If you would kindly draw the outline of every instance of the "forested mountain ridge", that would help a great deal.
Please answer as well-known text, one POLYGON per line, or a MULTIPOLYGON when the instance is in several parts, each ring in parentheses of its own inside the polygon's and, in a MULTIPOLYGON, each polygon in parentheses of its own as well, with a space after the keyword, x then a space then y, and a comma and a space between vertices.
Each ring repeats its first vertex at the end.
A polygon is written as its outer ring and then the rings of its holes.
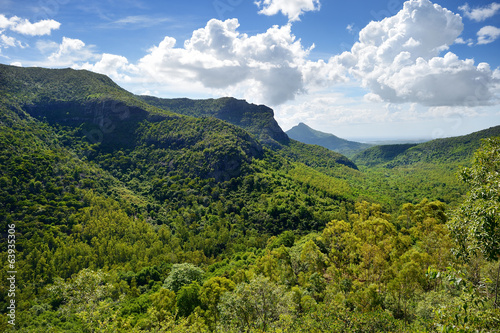
POLYGON ((353 161, 361 165, 373 166, 378 165, 388 168, 404 165, 409 165, 417 163, 432 163, 439 164, 469 161, 472 157, 474 152, 480 147, 481 139, 500 136, 500 125, 458 137, 437 139, 419 144, 404 144, 375 146, 365 150, 352 157, 353 161))
POLYGON ((272 109, 263 105, 257 105, 249 103, 243 100, 227 97, 216 99, 194 100, 185 98, 173 99, 167 99, 148 96, 136 96, 142 100, 161 109, 199 118, 208 117, 214 117, 240 127, 252 134, 264 145, 295 161, 303 163, 310 166, 319 164, 324 165, 342 164, 351 168, 357 169, 356 165, 343 155, 322 148, 309 146, 305 143, 291 140, 278 124, 274 118, 274 113, 272 109))
POLYGON ((281 144, 287 144, 289 140, 288 136, 283 132, 274 118, 274 113, 272 109, 266 106, 247 103, 246 101, 228 97, 216 99, 194 100, 185 98, 173 99, 167 99, 150 96, 139 96, 137 97, 154 106, 177 113, 195 117, 214 117, 228 122, 243 128, 250 133, 255 135, 261 142, 273 146, 281 144))
POLYGON ((358 170, 350 160, 325 148, 296 142, 270 144, 242 127, 212 116, 192 117, 157 108, 123 90, 106 77, 86 71, 34 69, 0 66, 0 261, 5 264, 15 255, 14 267, 0 270, 0 280, 9 282, 15 268, 15 296, 7 283, 0 284, 0 331, 41 332, 252 332, 275 331, 298 332, 406 332, 468 330, 499 331, 500 313, 492 304, 494 297, 495 264, 477 256, 470 264, 457 260, 452 253, 454 243, 446 226, 452 211, 442 201, 457 203, 466 190, 434 170, 412 165, 358 170), (10 247, 12 238, 7 234, 15 236, 14 250, 10 247))
POLYGON ((315 130, 303 123, 298 124, 286 132, 289 137, 298 141, 309 144, 315 144, 348 156, 352 156, 357 153, 372 146, 373 145, 346 140, 329 133, 326 133, 315 130))
POLYGON ((97 148, 100 153, 116 151, 122 149, 134 149, 142 145, 154 145, 158 148, 172 148, 171 152, 177 152, 169 163, 173 168, 176 160, 190 161, 189 166, 193 171, 198 170, 194 177, 225 179, 238 174, 243 162, 263 154, 262 146, 245 132, 236 127, 214 120, 207 119, 201 120, 177 114, 154 107, 138 99, 132 94, 122 89, 105 76, 85 71, 77 71, 70 69, 53 70, 40 68, 19 68, 1 65, 0 70, 0 90, 5 92, 6 102, 13 107, 18 107, 36 119, 45 121, 52 126, 60 126, 76 129, 75 134, 97 148), (219 150, 220 156, 207 158, 205 149, 219 150), (185 148, 189 148, 188 152, 181 152, 185 148))

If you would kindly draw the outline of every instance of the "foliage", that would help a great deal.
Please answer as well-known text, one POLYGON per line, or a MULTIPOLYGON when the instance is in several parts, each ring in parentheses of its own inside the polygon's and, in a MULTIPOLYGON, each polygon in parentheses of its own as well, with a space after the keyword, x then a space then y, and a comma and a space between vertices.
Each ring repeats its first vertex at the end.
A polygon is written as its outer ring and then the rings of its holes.
POLYGON ((173 291, 178 292, 182 287, 190 284, 194 282, 200 283, 202 280, 204 272, 201 268, 189 263, 184 263, 180 264, 173 264, 171 271, 167 277, 164 282, 164 287, 173 291))
POLYGON ((267 279, 261 276, 257 276, 248 283, 243 283, 238 286, 233 293, 226 293, 222 298, 219 307, 223 327, 234 328, 241 330, 258 329, 263 331, 267 331, 279 320, 281 316, 285 315, 291 311, 290 306, 291 303, 284 289, 274 284, 267 279))
POLYGON ((353 157, 353 161, 359 164, 372 166, 377 165, 381 165, 387 168, 392 168, 398 166, 432 162, 451 163, 470 159, 474 153, 481 145, 481 139, 489 137, 494 137, 500 135, 500 126, 496 126, 485 130, 458 137, 431 140, 420 144, 405 144, 376 146, 368 149, 360 153, 353 157))
MULTIPOLYGON (((117 86, 104 76, 84 71, 15 68, 1 65, 0 72, 0 223, 4 231, 14 224, 16 239, 16 329, 23 332, 177 332, 242 331, 323 332, 494 331, 499 329, 499 310, 493 306, 497 269, 485 252, 465 263, 452 256, 453 240, 446 225, 452 208, 458 204, 466 190, 450 176, 459 164, 469 163, 451 140, 445 147, 457 152, 452 159, 438 159, 387 168, 379 166, 357 168, 349 159, 320 147, 293 142, 271 142, 250 128, 264 126, 250 111, 261 111, 270 130, 273 119, 269 109, 230 99, 200 101, 179 100, 177 107, 197 118, 158 109, 117 86)), ((8 330, 8 288, 0 286, 0 330, 8 330)), ((8 256, 6 237, 1 242, 0 259, 6 264, 8 256)), ((495 192, 495 177, 490 184, 478 178, 476 185, 495 192)), ((481 163, 495 171, 499 161, 481 163)), ((0 270, 0 279, 7 281, 7 269, 0 270)), ((460 244, 481 244, 468 239, 460 244)))
POLYGON ((460 245, 459 254, 467 256, 476 252, 479 252, 489 260, 498 260, 500 256, 500 216, 498 213, 500 210, 500 189, 498 185, 500 180, 499 172, 500 170, 500 138, 485 140, 482 146, 475 154, 472 166, 461 170, 460 177, 469 187, 469 191, 457 215, 450 224, 452 233, 460 245))
POLYGON ((261 142, 269 146, 278 147, 289 142, 289 138, 281 129, 274 118, 274 111, 267 106, 250 104, 243 100, 227 97, 217 99, 193 100, 185 98, 169 99, 165 99, 148 96, 137 96, 141 99, 149 104, 159 108, 181 114, 199 118, 208 117, 213 117, 241 127, 256 137, 261 142))

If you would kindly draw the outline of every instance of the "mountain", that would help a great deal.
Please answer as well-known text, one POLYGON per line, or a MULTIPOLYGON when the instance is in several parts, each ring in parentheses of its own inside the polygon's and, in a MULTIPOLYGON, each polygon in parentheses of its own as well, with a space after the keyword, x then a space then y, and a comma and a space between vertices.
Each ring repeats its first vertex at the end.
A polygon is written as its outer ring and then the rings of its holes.
POLYGON ((251 104, 243 100, 228 97, 217 99, 195 100, 185 98, 175 99, 167 99, 148 96, 136 96, 140 99, 148 103, 164 110, 198 118, 213 117, 224 121, 242 128, 252 134, 261 143, 286 157, 290 158, 294 161, 303 163, 310 166, 315 165, 326 165, 341 164, 357 170, 356 165, 346 157, 341 154, 316 147, 311 146, 295 140, 290 140, 289 136, 283 131, 274 118, 274 113, 272 109, 266 106, 251 104))
MULTIPOLYGON (((0 65, 0 124, 5 137, 6 156, 12 156, 8 151, 12 145, 23 147, 30 142, 45 142, 43 150, 33 154, 42 156, 53 164, 54 156, 68 156, 64 160, 75 172, 68 170, 68 177, 76 180, 69 183, 78 188, 87 188, 81 184, 88 184, 90 189, 120 201, 129 198, 139 207, 156 207, 153 216, 150 208, 141 214, 160 224, 169 219, 165 209, 176 211, 179 206, 190 205, 194 193, 208 195, 203 201, 208 207, 230 199, 239 204, 238 213, 244 205, 248 214, 254 212, 250 217, 246 217, 247 224, 264 232, 278 232, 298 223, 300 215, 276 214, 272 215, 260 213, 260 206, 275 192, 286 186, 284 192, 295 191, 309 181, 301 178, 311 167, 322 166, 356 170, 356 165, 342 155, 290 140, 276 123, 271 109, 230 98, 215 100, 194 101, 185 99, 172 101, 156 99, 156 104, 169 102, 177 107, 160 108, 145 102, 153 98, 139 98, 118 86, 106 76, 90 72, 64 69, 25 68, 0 65), (275 177, 282 179, 285 174, 273 175, 279 170, 301 170, 301 175, 276 181, 283 185, 272 185, 275 177), (25 143, 13 138, 34 137, 25 143), (254 189, 249 199, 246 192, 254 189), (183 110, 186 115, 171 111, 183 110), (232 191, 244 187, 241 193, 232 191), (186 192, 188 184, 193 188, 186 192), (220 193, 226 193, 223 200, 220 193)), ((338 207, 339 203, 353 199, 343 180, 337 180, 338 189, 328 188, 330 207, 338 207)), ((328 222, 327 214, 319 219, 308 213, 300 218, 301 224, 307 228, 328 222)), ((7 178, 17 177, 18 167, 9 164, 9 168, 2 171, 7 178)), ((29 174, 37 174, 34 164, 22 180, 29 184, 29 174)), ((68 185, 60 188, 61 195, 67 192, 68 185)), ((289 203, 299 200, 301 196, 296 196, 289 203)), ((23 187, 13 192, 24 193, 23 187)), ((51 175, 47 177, 47 182, 52 183, 51 175)), ((227 209, 232 210, 232 204, 227 204, 227 209)), ((317 207, 318 212, 325 209, 317 207)))
POLYGON ((289 139, 276 125, 271 109, 231 98, 199 101, 180 99, 181 107, 158 107, 160 99, 151 104, 121 88, 104 75, 69 69, 22 68, 0 65, 0 202, 0 256, 7 265, 0 273, 0 304, 0 331, 53 332, 217 332, 257 331, 318 332, 376 331, 385 332, 429 331, 464 323, 468 329, 498 331, 498 310, 493 304, 493 292, 474 291, 478 270, 485 279, 495 280, 497 264, 475 259, 472 265, 456 260, 446 219, 467 190, 454 176, 459 164, 471 162, 469 153, 482 137, 499 133, 497 127, 472 136, 423 145, 382 148, 382 153, 360 155, 379 163, 359 168, 345 156, 320 146, 289 139), (450 316, 432 316, 437 307, 450 316), (458 285, 452 288, 440 281, 444 278, 458 285), (450 267, 460 267, 459 280, 450 267), (464 303, 472 298, 479 299, 477 304, 464 303))
POLYGON ((112 153, 122 149, 133 149, 145 145, 164 150, 164 158, 169 159, 168 167, 173 172, 177 172, 181 169, 189 170, 202 178, 214 178, 220 181, 239 175, 242 167, 253 158, 261 157, 263 153, 262 145, 240 128, 212 119, 199 119, 184 116, 163 110, 147 104, 121 88, 107 77, 86 71, 77 71, 70 69, 53 70, 38 68, 18 68, 7 66, 0 66, 0 89, 10 105, 24 111, 32 117, 51 125, 75 129, 76 135, 93 145, 94 157, 106 153, 112 153))
POLYGON ((470 161, 474 153, 480 146, 482 139, 498 136, 500 136, 500 126, 490 128, 463 136, 439 139, 433 140, 419 144, 410 144, 384 145, 372 147, 355 155, 352 159, 359 165, 372 166, 383 166, 387 168, 392 168, 396 166, 412 165, 418 163, 448 164, 453 163, 470 161))
POLYGON ((371 147, 372 145, 342 139, 332 134, 322 132, 315 130, 303 123, 300 123, 296 126, 295 126, 286 132, 289 137, 293 139, 304 143, 318 145, 337 152, 347 156, 351 156, 360 151, 371 147))
POLYGON ((148 96, 137 96, 137 97, 153 106, 180 114, 196 117, 213 117, 241 127, 255 136, 262 143, 267 145, 276 147, 289 142, 289 138, 280 127, 274 118, 274 113, 272 109, 264 105, 258 105, 247 103, 246 101, 228 97, 216 99, 194 100, 185 98, 171 99, 167 99, 148 96))

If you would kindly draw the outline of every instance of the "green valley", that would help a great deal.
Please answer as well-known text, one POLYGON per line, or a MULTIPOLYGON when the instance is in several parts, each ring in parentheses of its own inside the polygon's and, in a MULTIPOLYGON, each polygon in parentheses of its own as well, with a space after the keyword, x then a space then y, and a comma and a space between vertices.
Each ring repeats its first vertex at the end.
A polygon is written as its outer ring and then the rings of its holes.
POLYGON ((487 241, 498 237, 498 159, 500 126, 462 137, 436 140, 420 144, 370 147, 349 157, 325 148, 293 140, 278 126, 272 109, 232 98, 202 100, 170 99, 133 95, 104 75, 69 69, 24 68, 0 65, 0 207, 1 243, 0 326, 1 331, 48 332, 496 332, 500 327, 500 311, 498 305, 498 249, 487 241), (481 221, 483 211, 491 212, 483 229, 474 226, 474 217, 481 221), (489 195, 474 201, 485 189, 474 191, 485 178, 489 195), (15 275, 14 292, 8 281, 15 275))

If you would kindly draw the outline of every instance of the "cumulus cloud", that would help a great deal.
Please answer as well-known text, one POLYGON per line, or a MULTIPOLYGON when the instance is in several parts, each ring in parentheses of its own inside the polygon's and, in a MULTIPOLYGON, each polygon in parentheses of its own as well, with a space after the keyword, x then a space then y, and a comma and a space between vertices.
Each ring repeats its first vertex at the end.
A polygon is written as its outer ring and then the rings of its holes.
POLYGON ((20 17, 15 16, 8 18, 4 15, 0 13, 0 53, 2 48, 17 47, 24 48, 28 46, 26 43, 23 43, 14 37, 6 35, 4 31, 12 31, 21 34, 31 36, 35 36, 50 35, 51 31, 54 30, 59 29, 60 23, 53 20, 42 20, 32 24, 29 20, 18 18, 20 17))
POLYGON ((259 8, 263 8, 258 13, 270 16, 278 14, 280 12, 288 17, 289 22, 298 21, 301 14, 308 11, 318 11, 320 8, 320 0, 263 0, 261 1, 255 1, 255 3, 259 8))
POLYGON ((459 8, 464 14, 468 18, 477 22, 483 21, 497 14, 500 10, 500 3, 495 3, 495 2, 485 6, 472 9, 470 7, 467 3, 459 8))
MULTIPOLYGON (((372 21, 359 33, 359 41, 355 43, 348 55, 342 56, 350 60, 345 65, 353 77, 360 81, 362 86, 370 90, 370 100, 376 100, 379 96, 382 101, 397 103, 418 103, 429 106, 458 105, 474 106, 491 104, 495 100, 494 89, 498 83, 488 65, 482 62, 476 66, 472 59, 461 60, 450 51, 443 56, 439 54, 448 50, 449 46, 456 42, 463 30, 463 24, 460 16, 442 7, 427 0, 412 0, 405 3, 403 9, 395 15, 376 22, 372 21)), ((328 62, 339 61, 339 55, 328 62)))
POLYGON ((52 30, 56 30, 60 28, 60 23, 54 20, 44 20, 34 23, 29 22, 29 21, 25 19, 20 21, 10 29, 14 31, 26 35, 35 36, 50 35, 52 30))
POLYGON ((57 50, 48 56, 48 63, 45 65, 58 67, 63 66, 74 66, 74 64, 83 61, 93 59, 93 60, 99 57, 92 51, 92 47, 87 46, 84 42, 78 39, 63 37, 61 44, 59 44, 57 50))
POLYGON ((137 71, 134 65, 130 64, 126 58, 122 56, 104 53, 98 62, 94 64, 87 62, 85 64, 78 66, 74 66, 74 68, 79 69, 84 69, 107 75, 113 79, 127 82, 131 82, 131 77, 124 73, 133 73, 137 71))
POLYGON ((9 29, 16 32, 25 35, 34 36, 51 35, 52 30, 56 30, 60 28, 60 23, 52 19, 48 20, 43 20, 33 23, 26 19, 22 19, 16 16, 9 18, 2 14, 0 14, 0 29, 9 29))
POLYGON ((162 42, 150 49, 148 54, 139 61, 138 68, 146 72, 157 81, 182 84, 188 82, 200 82, 205 88, 216 89, 226 89, 243 92, 244 97, 260 102, 276 105, 291 99, 304 88, 301 66, 305 64, 305 59, 309 53, 310 49, 305 49, 292 33, 290 25, 280 27, 274 26, 263 33, 251 36, 237 32, 239 25, 237 18, 224 21, 214 19, 209 21, 205 27, 194 31, 191 38, 185 42, 182 47, 177 47, 176 39, 166 36, 162 42))
POLYGON ((479 45, 492 43, 493 42, 500 37, 500 28, 499 28, 492 26, 485 26, 479 30, 477 34, 478 36, 478 43, 479 45))
POLYGON ((474 44, 474 40, 470 38, 466 40, 465 41, 462 37, 458 37, 455 41, 455 44, 462 44, 466 45, 465 44, 469 46, 473 46, 474 44))

